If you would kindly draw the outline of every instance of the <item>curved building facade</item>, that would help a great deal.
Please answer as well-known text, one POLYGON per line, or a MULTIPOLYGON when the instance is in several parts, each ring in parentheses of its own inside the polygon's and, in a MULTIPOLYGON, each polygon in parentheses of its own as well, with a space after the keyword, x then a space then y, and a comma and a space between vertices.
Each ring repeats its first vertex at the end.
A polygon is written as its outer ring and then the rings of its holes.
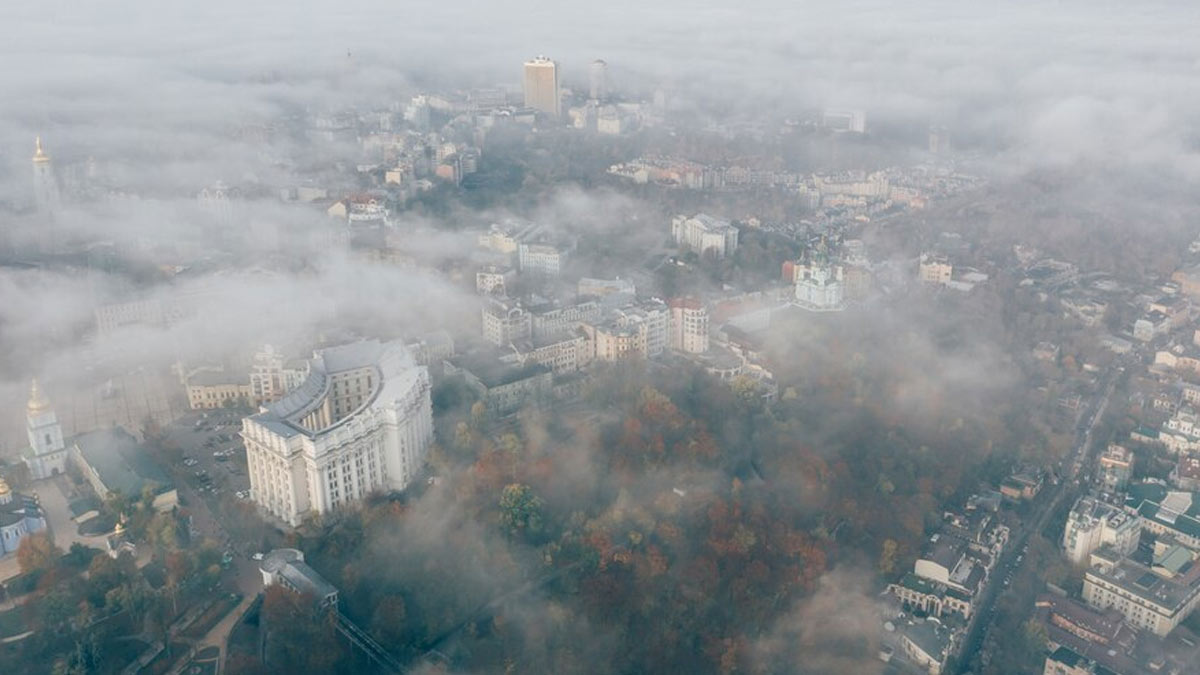
POLYGON ((369 340, 316 351, 305 384, 278 401, 265 406, 260 413, 243 420, 242 436, 246 447, 252 499, 269 513, 295 527, 305 519, 361 499, 373 491, 403 490, 420 469, 433 434, 430 379, 426 368, 417 364, 403 344, 398 342, 382 343, 369 340))

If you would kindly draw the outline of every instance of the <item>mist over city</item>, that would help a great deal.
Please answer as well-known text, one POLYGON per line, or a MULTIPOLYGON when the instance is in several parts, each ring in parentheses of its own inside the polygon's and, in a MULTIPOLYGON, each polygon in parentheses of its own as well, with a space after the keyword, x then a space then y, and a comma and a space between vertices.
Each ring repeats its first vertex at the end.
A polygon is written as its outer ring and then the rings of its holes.
POLYGON ((44 1, 6 6, 0 28, 0 674, 155 675, 571 673, 1181 675, 1200 670, 1200 303, 1200 5, 1182 1, 836 2, 383 3, 377 0, 172 3, 44 1))

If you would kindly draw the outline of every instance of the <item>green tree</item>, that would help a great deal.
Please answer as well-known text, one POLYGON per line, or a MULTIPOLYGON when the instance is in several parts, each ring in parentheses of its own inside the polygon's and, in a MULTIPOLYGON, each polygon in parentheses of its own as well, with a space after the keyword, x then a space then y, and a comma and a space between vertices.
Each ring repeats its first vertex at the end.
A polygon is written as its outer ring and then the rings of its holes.
POLYGON ((515 483, 507 485, 503 489, 499 503, 502 520, 511 533, 523 532, 529 534, 535 534, 541 531, 543 524, 543 500, 534 494, 532 490, 528 485, 515 483))

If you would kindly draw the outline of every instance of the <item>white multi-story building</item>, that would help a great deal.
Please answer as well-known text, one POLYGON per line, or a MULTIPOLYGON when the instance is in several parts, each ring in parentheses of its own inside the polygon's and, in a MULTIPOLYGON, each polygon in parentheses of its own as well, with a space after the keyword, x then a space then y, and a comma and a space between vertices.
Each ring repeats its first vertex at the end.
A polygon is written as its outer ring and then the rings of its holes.
POLYGON ((944 285, 949 283, 952 277, 953 267, 946 257, 930 254, 922 254, 919 265, 919 278, 923 283, 944 285))
POLYGON ((701 255, 711 254, 720 259, 733 254, 738 244, 738 229, 726 221, 717 219, 706 214, 698 214, 693 217, 681 215, 675 216, 672 221, 672 235, 677 245, 701 255))
POLYGON ((484 303, 482 310, 482 335, 486 341, 499 346, 505 346, 514 342, 531 339, 531 318, 529 313, 517 303, 513 303, 493 298, 487 298, 484 303))
POLYGON ((1109 545, 1121 555, 1128 555, 1137 549, 1141 530, 1141 517, 1087 496, 1077 500, 1068 517, 1064 531, 1063 540, 1064 552, 1073 564, 1081 565, 1087 562, 1091 553, 1104 545, 1109 545))
POLYGON ((1125 488, 1132 474, 1133 455, 1130 450, 1120 445, 1110 444, 1100 458, 1100 465, 1099 480, 1101 488, 1107 492, 1114 493, 1125 488))
POLYGON ((417 365, 406 348, 399 342, 382 343, 369 340, 316 351, 305 384, 257 414, 243 420, 242 436, 246 447, 252 500, 272 515, 295 527, 307 517, 322 514, 376 491, 403 490, 419 470, 433 436, 430 388, 427 368, 417 365))
POLYGON ((250 370, 250 397, 257 404, 276 401, 302 384, 307 376, 307 364, 301 361, 290 361, 268 344, 254 355, 250 370))
POLYGON ((588 336, 591 346, 591 354, 597 360, 612 361, 635 356, 648 358, 660 355, 669 347, 671 322, 670 309, 664 302, 652 299, 617 311, 612 317, 601 323, 584 325, 583 329, 588 336))
POLYGON ((518 247, 518 265, 521 272, 556 276, 561 272, 565 256, 559 249, 553 246, 542 244, 529 244, 521 243, 518 247))
POLYGON ((1153 568, 1121 556, 1106 548, 1094 552, 1090 560, 1090 566, 1084 575, 1083 600, 1089 604, 1100 609, 1114 608, 1120 611, 1131 626, 1165 636, 1190 615, 1200 601, 1200 566, 1195 565, 1194 554, 1181 547, 1176 547, 1182 554, 1182 565, 1174 564, 1162 565, 1171 562, 1156 557, 1153 568))
POLYGON ((669 304, 671 312, 670 332, 672 349, 688 353, 697 354, 707 352, 709 348, 709 317, 707 309, 697 298, 674 298, 669 304))
POLYGON ((559 307, 551 305, 544 307, 531 308, 531 331, 533 339, 545 341, 575 333, 581 324, 595 321, 600 318, 602 310, 598 302, 592 301, 585 301, 570 305, 559 307))
POLYGON ((545 56, 539 56, 524 63, 524 71, 523 89, 525 106, 556 117, 559 115, 561 106, 558 69, 558 64, 545 56))

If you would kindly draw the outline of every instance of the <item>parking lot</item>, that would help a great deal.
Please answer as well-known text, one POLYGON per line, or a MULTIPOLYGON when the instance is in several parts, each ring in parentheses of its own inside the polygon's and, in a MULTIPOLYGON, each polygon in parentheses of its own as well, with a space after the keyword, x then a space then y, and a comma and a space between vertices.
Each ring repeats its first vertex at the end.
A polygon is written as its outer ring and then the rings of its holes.
POLYGON ((194 412, 182 417, 171 427, 169 435, 182 451, 184 465, 181 472, 193 492, 213 506, 223 500, 248 498, 249 480, 246 471, 246 460, 244 447, 239 436, 244 411, 220 409, 202 412, 194 412))

